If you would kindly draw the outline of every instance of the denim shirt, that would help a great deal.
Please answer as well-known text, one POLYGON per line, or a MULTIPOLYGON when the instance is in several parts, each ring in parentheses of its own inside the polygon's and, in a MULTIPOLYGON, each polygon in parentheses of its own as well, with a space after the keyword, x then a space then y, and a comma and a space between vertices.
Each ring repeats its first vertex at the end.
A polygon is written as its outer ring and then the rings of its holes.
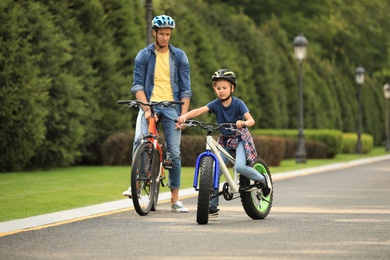
MULTIPOLYGON (((154 77, 156 60, 155 47, 154 42, 138 53, 135 59, 133 80, 133 84, 130 92, 135 95, 136 92, 140 91, 144 92, 148 101, 150 100, 154 86, 154 77)), ((192 95, 190 84, 190 67, 188 59, 184 51, 169 44, 169 51, 170 55, 169 59, 170 69, 170 78, 173 91, 174 100, 179 102, 183 98, 190 98, 192 95)), ((177 106, 178 116, 181 112, 181 106, 177 106)))

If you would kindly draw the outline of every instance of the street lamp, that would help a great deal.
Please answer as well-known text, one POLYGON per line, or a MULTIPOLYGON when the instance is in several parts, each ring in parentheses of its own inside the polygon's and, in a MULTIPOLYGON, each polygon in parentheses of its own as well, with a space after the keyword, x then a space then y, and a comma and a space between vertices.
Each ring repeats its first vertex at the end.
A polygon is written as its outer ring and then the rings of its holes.
POLYGON ((384 92, 384 95, 386 99, 386 145, 385 149, 386 151, 390 151, 390 134, 389 117, 389 108, 390 102, 389 104, 390 98, 390 84, 385 84, 383 88, 384 92))
POLYGON ((147 34, 146 45, 149 45, 151 42, 151 35, 152 30, 151 26, 152 16, 152 0, 147 0, 145 4, 145 6, 147 17, 147 34))
POLYGON ((361 138, 362 130, 361 131, 362 125, 362 120, 361 101, 361 89, 364 82, 364 75, 365 71, 364 68, 359 66, 359 67, 356 68, 355 73, 356 78, 356 82, 358 85, 358 126, 357 137, 358 137, 355 151, 357 154, 361 154, 362 152, 362 142, 361 138))
POLYGON ((303 97, 302 74, 302 63, 306 56, 307 47, 308 45, 308 41, 303 34, 298 34, 294 39, 294 49, 295 57, 299 62, 299 115, 298 138, 298 142, 297 149, 295 157, 297 163, 306 163, 306 153, 304 137, 304 126, 303 103, 303 97))

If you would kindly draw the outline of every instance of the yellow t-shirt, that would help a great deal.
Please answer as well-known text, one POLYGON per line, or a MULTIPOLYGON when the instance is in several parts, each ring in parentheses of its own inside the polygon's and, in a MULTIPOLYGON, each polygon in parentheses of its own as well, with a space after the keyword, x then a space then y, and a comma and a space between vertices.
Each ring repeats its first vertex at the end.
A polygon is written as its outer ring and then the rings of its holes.
POLYGON ((169 54, 169 50, 165 53, 159 53, 156 49, 156 62, 154 78, 154 87, 151 98, 151 101, 170 101, 174 100, 172 86, 171 87, 170 76, 169 54))

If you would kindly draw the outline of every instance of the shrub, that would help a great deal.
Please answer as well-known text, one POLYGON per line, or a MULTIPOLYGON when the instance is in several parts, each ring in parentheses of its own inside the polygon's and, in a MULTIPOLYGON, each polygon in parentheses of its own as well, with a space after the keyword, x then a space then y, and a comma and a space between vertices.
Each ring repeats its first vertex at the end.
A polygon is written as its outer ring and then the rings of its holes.
MULTIPOLYGON (((311 159, 324 159, 328 158, 328 145, 325 144, 321 142, 315 141, 305 141, 306 157, 306 158, 311 159)), ((289 139, 285 139, 286 143, 286 150, 284 155, 284 159, 291 159, 295 158, 297 147, 298 141, 293 139, 287 138, 289 139)))
MULTIPOLYGON (((253 135, 255 146, 259 156, 270 166, 279 166, 283 159, 290 159, 295 157, 297 144, 297 140, 282 137, 272 136, 261 136, 253 135)), ((126 131, 113 134, 106 139, 101 146, 101 150, 103 165, 131 165, 132 150, 134 133, 126 131)), ((181 146, 181 154, 182 166, 194 167, 196 159, 205 149, 205 136, 195 135, 182 135, 181 146)), ((314 141, 306 141, 305 144, 307 154, 307 158, 327 158, 328 152, 328 146, 322 142, 314 141)), ((160 143, 164 143, 164 140, 162 136, 160 143)), ((163 150, 165 153, 165 144, 163 150)), ((216 138, 219 136, 213 136, 216 138)))
POLYGON ((108 137, 102 144, 101 149, 102 159, 103 165, 131 165, 132 157, 132 150, 134 134, 127 131, 123 132, 116 133, 108 137))
POLYGON ((181 144, 181 160, 182 166, 195 166, 196 159, 198 155, 205 151, 206 144, 205 137, 197 135, 182 135, 181 144))
MULTIPOLYGON (((342 145, 341 152, 343 153, 352 154, 356 152, 357 138, 357 133, 343 133, 342 145)), ((362 151, 363 153, 367 153, 371 151, 374 145, 374 143, 373 136, 368 134, 362 134, 361 138, 362 142, 362 151)))
MULTIPOLYGON (((327 147, 327 158, 333 158, 341 151, 342 133, 341 131, 332 129, 306 129, 304 133, 305 137, 305 143, 313 141, 324 143, 327 147)), ((297 141, 297 130, 291 129, 256 129, 251 133, 256 135, 279 136, 284 137, 287 141, 287 149, 291 148, 291 140, 297 141)), ((291 158, 290 150, 288 150, 287 158, 291 158)))
POLYGON ((286 148, 286 142, 283 138, 279 137, 261 136, 253 136, 254 141, 256 149, 258 153, 258 156, 262 158, 267 164, 269 166, 279 166, 284 157, 285 152, 286 148))

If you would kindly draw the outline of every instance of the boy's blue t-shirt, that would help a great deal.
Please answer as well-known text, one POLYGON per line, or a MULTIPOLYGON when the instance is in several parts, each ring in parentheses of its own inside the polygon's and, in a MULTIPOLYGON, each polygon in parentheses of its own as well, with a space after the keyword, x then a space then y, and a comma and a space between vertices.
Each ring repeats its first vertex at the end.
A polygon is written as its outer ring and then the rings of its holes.
MULTIPOLYGON (((216 115, 218 124, 219 123, 236 123, 238 119, 239 120, 244 120, 244 117, 243 117, 245 113, 249 112, 249 110, 243 101, 240 99, 232 96, 232 101, 230 105, 226 107, 222 105, 222 102, 218 98, 210 102, 206 105, 209 109, 209 113, 212 113, 216 115)), ((231 135, 236 133, 231 131, 224 129, 226 128, 221 128, 221 133, 225 135, 231 135)))

